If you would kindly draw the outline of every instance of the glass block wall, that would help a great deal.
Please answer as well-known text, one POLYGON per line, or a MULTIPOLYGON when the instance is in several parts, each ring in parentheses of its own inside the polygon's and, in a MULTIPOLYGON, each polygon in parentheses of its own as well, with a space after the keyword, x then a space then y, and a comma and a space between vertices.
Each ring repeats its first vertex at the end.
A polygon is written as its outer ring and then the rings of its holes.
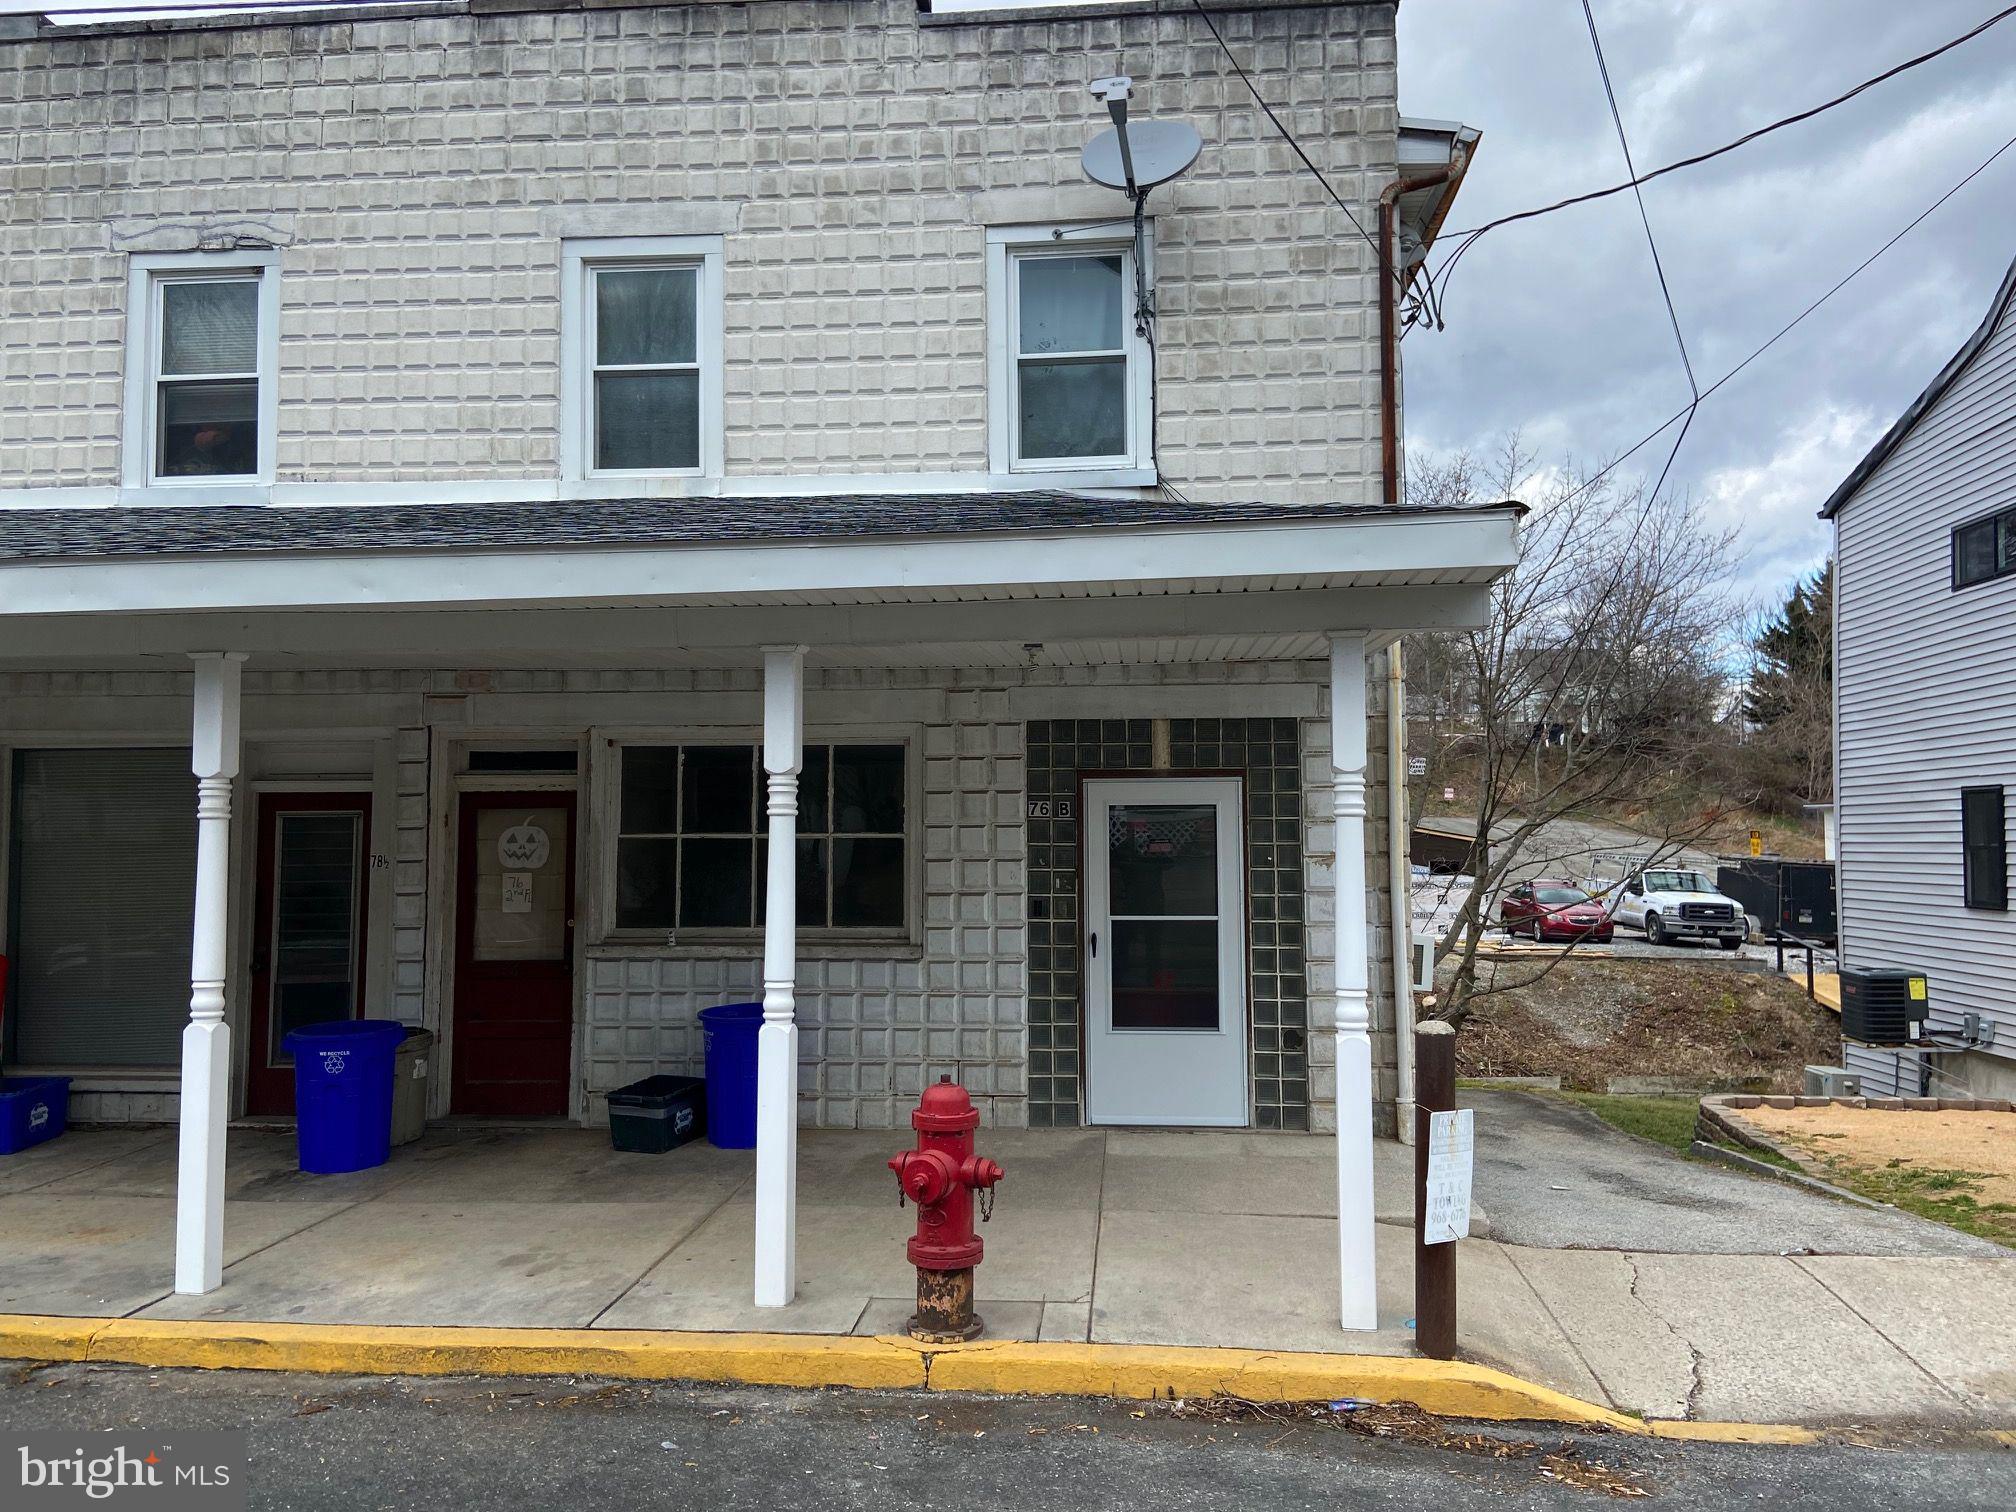
POLYGON ((1081 1122, 1083 1053, 1078 804, 1080 775, 1164 775, 1229 772, 1244 777, 1250 931, 1248 971, 1254 1123, 1260 1128, 1305 1129, 1309 1126, 1307 984, 1302 827, 1302 784, 1298 723, 1291 718, 1169 720, 1167 769, 1154 769, 1154 720, 1034 720, 1026 727, 1028 796, 1034 812, 1047 804, 1048 816, 1028 818, 1029 871, 1028 1114, 1031 1127, 1071 1126, 1081 1122))

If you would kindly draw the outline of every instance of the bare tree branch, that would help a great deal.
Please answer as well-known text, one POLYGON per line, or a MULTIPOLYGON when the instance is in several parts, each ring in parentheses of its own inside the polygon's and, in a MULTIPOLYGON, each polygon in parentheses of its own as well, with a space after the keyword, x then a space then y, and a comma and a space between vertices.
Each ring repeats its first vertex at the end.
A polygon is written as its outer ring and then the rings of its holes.
POLYGON ((1485 463, 1467 454, 1414 469, 1411 498, 1449 504, 1524 497, 1533 507, 1523 529, 1521 566, 1493 587, 1489 622, 1478 630, 1419 637, 1409 664, 1420 672, 1430 724, 1416 748, 1427 754, 1413 799, 1418 813, 1437 786, 1459 794, 1473 835, 1464 872, 1472 881, 1438 953, 1456 962, 1454 978, 1438 1005, 1440 1016, 1459 1023, 1479 997, 1539 980, 1559 959, 1542 964, 1527 981, 1480 984, 1476 964, 1502 887, 1585 851, 1550 838, 1564 819, 1608 817, 1626 802, 1642 817, 1647 864, 1656 864, 1699 842, 1726 822, 1727 806, 1698 800, 1703 753, 1722 744, 1716 712, 1726 702, 1722 661, 1738 614, 1726 588, 1735 556, 1733 532, 1713 528, 1685 501, 1654 502, 1609 474, 1598 478, 1573 465, 1543 471, 1515 434, 1485 463))

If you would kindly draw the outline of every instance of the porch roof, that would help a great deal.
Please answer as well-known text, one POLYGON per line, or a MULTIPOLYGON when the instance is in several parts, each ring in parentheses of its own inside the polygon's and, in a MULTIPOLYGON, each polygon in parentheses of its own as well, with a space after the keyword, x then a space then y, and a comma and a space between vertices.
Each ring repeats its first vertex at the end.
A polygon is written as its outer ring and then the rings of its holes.
POLYGON ((1199 502, 1113 497, 1057 491, 997 491, 926 494, 879 493, 777 497, 625 498, 584 501, 326 506, 201 505, 0 510, 0 561, 185 555, 689 544, 878 537, 983 535, 1100 527, 1189 526, 1268 521, 1317 521, 1518 507, 1502 505, 1407 509, 1339 503, 1199 502))
POLYGON ((1035 492, 378 506, 166 506, 0 512, 0 661, 24 665, 130 665, 220 647, 307 665, 638 664, 639 658, 743 662, 763 644, 806 643, 820 658, 913 665, 990 665, 1024 661, 1297 659, 1321 655, 1330 631, 1379 635, 1481 624, 1489 585, 1516 563, 1518 504, 1408 510, 1348 504, 1191 503, 1035 492))

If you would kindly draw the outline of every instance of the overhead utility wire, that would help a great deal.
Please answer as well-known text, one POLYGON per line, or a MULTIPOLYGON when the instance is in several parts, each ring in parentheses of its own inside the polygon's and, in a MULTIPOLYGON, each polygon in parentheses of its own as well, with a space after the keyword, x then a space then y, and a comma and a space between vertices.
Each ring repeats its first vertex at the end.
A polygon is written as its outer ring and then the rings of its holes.
POLYGON ((1555 503, 1563 505, 1592 487, 1677 422, 1690 417, 1695 410, 1795 329, 1874 263, 2016 145, 2016 136, 2010 138, 1866 257, 1748 355, 1702 391, 1698 399, 1681 408, 1555 503))
POLYGON ((1903 61, 1867 79, 1831 99, 1748 132, 1720 146, 1678 160, 1621 183, 1487 221, 1478 226, 1443 233, 1445 237, 1458 239, 1459 243, 1436 270, 1436 279, 1446 279, 1451 269, 1476 240, 1491 230, 1625 192, 1674 172, 1712 160, 1784 128, 1805 122, 1849 101, 1875 86, 1931 61, 1972 40, 2016 14, 2016 5, 2010 5, 1983 20, 1971 29, 1926 52, 1903 61))
MULTIPOLYGON (((1701 399, 1701 394, 1664 270, 1663 263, 1641 192, 1634 187, 1639 213, 1661 293, 1690 390, 1691 402, 1675 443, 1648 496, 1648 502, 1657 498, 1684 442, 1701 399)), ((1582 0, 1582 7, 1603 88, 1628 171, 1636 178, 1635 165, 1607 66, 1590 0, 1582 0)))

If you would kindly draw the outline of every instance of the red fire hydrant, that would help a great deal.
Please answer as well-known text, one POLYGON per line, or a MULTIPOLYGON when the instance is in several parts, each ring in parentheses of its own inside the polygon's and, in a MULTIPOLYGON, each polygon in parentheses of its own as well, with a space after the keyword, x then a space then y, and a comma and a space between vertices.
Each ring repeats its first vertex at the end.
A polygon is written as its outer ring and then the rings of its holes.
POLYGON ((975 1156, 973 1134, 981 1118, 965 1089, 944 1076, 925 1090, 910 1120, 920 1135, 919 1146, 887 1161, 897 1177, 901 1194, 918 1204, 917 1227, 906 1252, 917 1269, 917 1311, 908 1324, 910 1336, 922 1342, 947 1343, 972 1339, 982 1333, 982 1320, 974 1313, 974 1268, 982 1258, 983 1246, 974 1229, 974 1192, 990 1192, 1005 1174, 997 1162, 975 1156))

